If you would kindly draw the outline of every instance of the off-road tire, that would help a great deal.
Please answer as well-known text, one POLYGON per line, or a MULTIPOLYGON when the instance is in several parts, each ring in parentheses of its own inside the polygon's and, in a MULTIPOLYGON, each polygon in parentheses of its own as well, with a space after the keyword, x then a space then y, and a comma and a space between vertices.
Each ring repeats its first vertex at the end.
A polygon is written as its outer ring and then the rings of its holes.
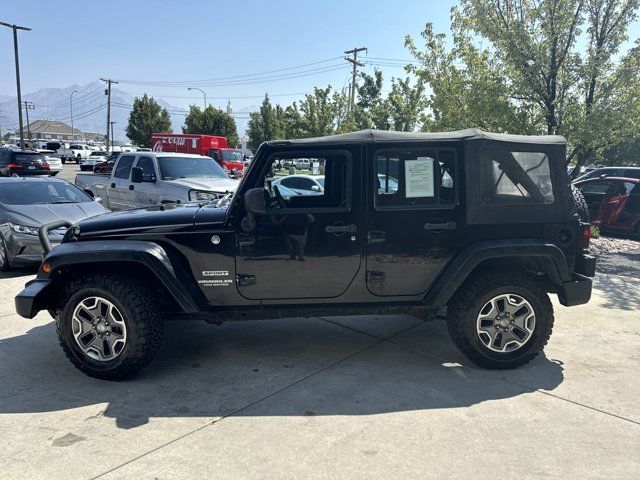
POLYGON ((151 289, 139 280, 122 275, 104 274, 89 274, 75 278, 67 284, 61 294, 62 301, 56 315, 56 328, 59 341, 65 354, 74 366, 89 376, 106 380, 118 380, 123 379, 146 366, 152 359, 160 347, 164 326, 158 304, 151 289), (108 361, 98 361, 86 355, 75 341, 72 329, 72 317, 75 307, 84 299, 93 296, 102 297, 114 304, 121 312, 125 322, 127 333, 126 343, 121 352, 116 358, 108 361))
POLYGON ((8 255, 5 244, 4 240, 0 235, 0 271, 9 271, 11 268, 8 255))
POLYGON ((589 212, 588 205, 584 196, 580 190, 572 184, 571 188, 572 194, 580 221, 587 223, 591 222, 590 221, 590 216, 589 212))
POLYGON ((450 336, 453 342, 464 355, 479 366, 489 369, 512 369, 528 363, 542 351, 547 343, 552 332, 554 319, 552 306, 548 296, 538 281, 524 273, 505 271, 488 271, 475 276, 463 284, 448 305, 447 323, 450 336), (536 320, 532 335, 525 344, 513 352, 496 352, 488 348, 480 341, 476 329, 476 322, 479 313, 487 301, 502 293, 513 293, 522 297, 532 305, 536 320))

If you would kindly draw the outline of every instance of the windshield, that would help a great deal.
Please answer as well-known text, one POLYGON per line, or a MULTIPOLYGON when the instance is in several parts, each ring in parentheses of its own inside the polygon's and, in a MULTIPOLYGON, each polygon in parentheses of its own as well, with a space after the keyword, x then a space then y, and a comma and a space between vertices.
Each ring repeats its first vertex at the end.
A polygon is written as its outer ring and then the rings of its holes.
POLYGON ((159 157, 158 162, 162 179, 167 180, 172 180, 182 178, 200 178, 204 177, 211 178, 228 178, 228 176, 220 166, 210 157, 159 157))
POLYGON ((93 151, 95 152, 91 152, 90 156, 106 156, 109 155, 105 152, 99 151, 93 151))
POLYGON ((224 161, 231 162, 240 162, 243 160, 243 156, 241 152, 237 150, 222 150, 222 157, 224 161))
POLYGON ((69 203, 85 203, 92 202, 91 198, 75 186, 66 182, 30 182, 26 186, 23 181, 12 182, 0 183, 0 203, 12 205, 50 204, 69 203))

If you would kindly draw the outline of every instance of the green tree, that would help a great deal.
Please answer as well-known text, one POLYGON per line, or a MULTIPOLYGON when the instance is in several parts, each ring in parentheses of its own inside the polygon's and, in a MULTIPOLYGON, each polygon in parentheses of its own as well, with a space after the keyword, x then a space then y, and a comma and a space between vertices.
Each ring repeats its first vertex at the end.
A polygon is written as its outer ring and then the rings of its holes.
POLYGON ((638 46, 621 53, 630 23, 635 20, 639 1, 633 0, 461 0, 461 7, 452 9, 452 47, 448 48, 443 35, 435 34, 429 23, 422 35, 425 41, 424 49, 417 48, 412 38, 407 37, 406 44, 422 65, 408 68, 418 75, 431 89, 429 104, 432 114, 426 120, 425 127, 476 127, 515 133, 557 133, 567 136, 570 146, 568 160, 576 162, 578 166, 601 156, 603 151, 618 142, 628 142, 635 129, 638 98, 638 46))
POLYGON ((306 94, 304 100, 300 101, 301 126, 305 137, 316 137, 330 135, 334 133, 336 128, 336 106, 332 99, 331 94, 332 88, 330 85, 323 89, 315 86, 313 94, 306 94))
POLYGON ((248 144, 249 148, 255 152, 263 142, 279 138, 283 138, 284 134, 282 123, 283 110, 280 106, 274 107, 271 103, 268 94, 266 94, 259 110, 255 112, 251 111, 247 129, 247 134, 249 138, 248 144))
POLYGON ((282 122, 283 138, 288 139, 304 138, 305 135, 302 123, 302 116, 295 101, 293 104, 285 108, 282 114, 281 121, 282 122))
POLYGON ((151 147, 151 134, 155 132, 160 133, 172 133, 171 120, 168 111, 160 106, 153 97, 149 97, 145 93, 142 98, 136 97, 133 104, 133 108, 130 113, 126 130, 127 137, 136 145, 143 147, 151 147))
POLYGON ((196 134, 206 134, 226 137, 229 147, 235 147, 238 143, 238 135, 235 120, 225 112, 220 109, 210 105, 203 110, 194 105, 191 105, 182 128, 183 133, 196 134))

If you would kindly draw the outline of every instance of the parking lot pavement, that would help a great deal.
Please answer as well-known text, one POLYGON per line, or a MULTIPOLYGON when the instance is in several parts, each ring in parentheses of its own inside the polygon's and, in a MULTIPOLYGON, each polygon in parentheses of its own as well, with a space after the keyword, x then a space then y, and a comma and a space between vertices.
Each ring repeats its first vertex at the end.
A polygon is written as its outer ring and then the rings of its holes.
POLYGON ((90 172, 80 172, 80 166, 74 163, 65 163, 61 172, 56 175, 56 178, 60 178, 69 181, 74 184, 75 180, 75 176, 79 173, 92 173, 90 172))
POLYGON ((640 417, 638 372, 640 368, 640 279, 636 276, 598 275, 591 304, 567 309, 556 304, 556 326, 545 354, 519 370, 494 372, 475 368, 459 354, 448 339, 443 321, 424 322, 408 317, 345 317, 236 322, 217 327, 195 322, 168 324, 163 348, 152 365, 130 381, 116 383, 94 380, 73 369, 58 347, 53 324, 46 313, 30 321, 14 315, 12 298, 31 275, 30 271, 0 275, 0 477, 13 478, 330 478, 638 478, 640 474, 640 417))

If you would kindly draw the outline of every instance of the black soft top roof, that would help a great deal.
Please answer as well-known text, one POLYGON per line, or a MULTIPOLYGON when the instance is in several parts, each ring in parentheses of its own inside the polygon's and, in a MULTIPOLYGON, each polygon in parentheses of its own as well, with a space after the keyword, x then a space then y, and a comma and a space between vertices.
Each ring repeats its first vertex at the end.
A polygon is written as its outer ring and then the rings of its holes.
POLYGON ((480 140, 485 140, 509 143, 548 145, 566 145, 566 140, 563 136, 555 135, 536 136, 528 135, 517 135, 485 132, 477 129, 469 129, 447 132, 402 132, 367 129, 354 132, 329 136, 291 140, 278 140, 266 142, 270 145, 307 145, 311 144, 318 145, 325 145, 355 143, 417 142, 425 141, 434 142, 480 140))

